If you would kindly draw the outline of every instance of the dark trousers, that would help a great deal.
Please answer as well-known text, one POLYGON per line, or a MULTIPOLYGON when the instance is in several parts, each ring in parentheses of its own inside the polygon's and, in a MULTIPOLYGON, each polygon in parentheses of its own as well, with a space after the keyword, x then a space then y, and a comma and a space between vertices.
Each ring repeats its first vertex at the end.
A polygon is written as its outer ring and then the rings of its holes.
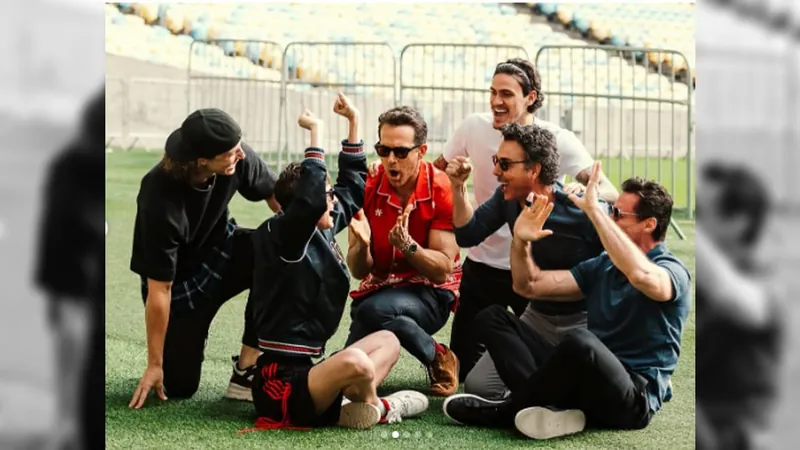
POLYGON ((480 313, 476 319, 476 330, 494 362, 501 379, 510 388, 512 405, 507 422, 512 427, 514 414, 522 409, 533 406, 556 407, 566 409, 579 409, 586 415, 587 425, 602 428, 625 429, 640 429, 647 426, 652 416, 645 391, 647 382, 643 377, 628 370, 604 344, 590 330, 578 328, 568 333, 558 345, 553 347, 516 317, 499 306, 491 306, 480 313))
POLYGON ((350 332, 345 346, 349 346, 375 331, 388 330, 395 334, 403 347, 413 356, 428 367, 435 359, 435 342, 432 336, 447 324, 454 295, 449 291, 418 284, 393 288, 384 288, 354 302, 351 308, 351 321, 350 332))
POLYGON ((452 325, 450 347, 459 360, 459 379, 462 383, 484 352, 486 348, 475 338, 475 316, 485 308, 492 305, 499 305, 505 308, 510 306, 517 316, 521 316, 530 301, 516 294, 513 290, 511 271, 497 269, 487 265, 473 261, 468 258, 464 261, 459 302, 452 325))
MULTIPOLYGON (((239 228, 235 231, 233 247, 229 261, 217 293, 213 295, 211 301, 204 302, 196 309, 186 313, 171 315, 169 320, 164 347, 163 361, 165 393, 171 398, 189 398, 196 392, 199 386, 206 342, 211 323, 222 305, 227 301, 251 287, 254 264, 254 248, 251 237, 253 230, 239 228)), ((245 323, 242 344, 258 349, 257 331, 252 318, 251 305, 248 300, 245 312, 245 323)))

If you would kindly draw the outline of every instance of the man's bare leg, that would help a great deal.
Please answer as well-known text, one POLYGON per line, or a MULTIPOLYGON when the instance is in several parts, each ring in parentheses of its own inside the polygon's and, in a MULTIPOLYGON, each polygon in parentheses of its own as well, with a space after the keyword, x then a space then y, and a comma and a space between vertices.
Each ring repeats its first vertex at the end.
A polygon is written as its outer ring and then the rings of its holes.
POLYGON ((344 349, 311 369, 308 376, 309 390, 318 413, 325 412, 336 399, 341 391, 347 398, 355 402, 363 402, 378 406, 376 388, 385 378, 399 357, 400 344, 393 332, 381 331, 372 334, 344 349))

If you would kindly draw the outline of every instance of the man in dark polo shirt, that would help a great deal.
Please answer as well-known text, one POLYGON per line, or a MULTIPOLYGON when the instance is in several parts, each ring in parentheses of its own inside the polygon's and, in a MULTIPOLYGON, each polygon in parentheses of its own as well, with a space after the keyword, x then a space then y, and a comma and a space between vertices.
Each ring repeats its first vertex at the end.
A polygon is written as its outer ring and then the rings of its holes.
POLYGON ((492 401, 468 394, 453 396, 444 402, 444 411, 453 420, 468 425, 512 427, 533 439, 547 439, 579 432, 587 426, 614 429, 641 429, 646 427, 668 396, 669 384, 680 354, 682 334, 690 308, 691 286, 689 269, 665 247, 664 240, 670 223, 673 199, 659 183, 636 178, 626 180, 610 214, 596 202, 600 166, 596 161, 584 197, 569 195, 570 200, 585 212, 594 226, 606 251, 567 270, 541 270, 538 266, 539 255, 531 247, 532 242, 551 239, 559 231, 544 227, 554 206, 546 196, 536 195, 531 207, 526 207, 515 223, 511 254, 512 275, 516 292, 535 301, 545 300, 571 302, 586 299, 588 327, 574 329, 554 348, 534 333, 523 338, 511 332, 487 334, 481 326, 476 331, 494 360, 501 377, 511 390, 510 398, 500 401, 492 401), (521 354, 533 354, 533 371, 521 369, 516 362, 521 354))
MULTIPOLYGON (((276 176, 249 146, 243 142, 240 126, 225 112, 214 108, 196 110, 167 138, 164 158, 143 177, 138 197, 130 269, 141 276, 147 328, 148 358, 147 367, 130 403, 130 407, 141 408, 153 387, 161 399, 191 397, 199 387, 205 345, 210 325, 222 304, 251 287, 254 263, 254 251, 251 236, 252 230, 240 228, 229 215, 228 205, 236 192, 253 202, 266 200, 275 212, 279 208, 272 197, 276 176)), ((252 401, 251 385, 255 364, 260 353, 250 303, 246 308, 241 354, 233 357, 233 372, 224 397, 252 401)))
MULTIPOLYGON (((465 157, 452 158, 447 168, 453 187, 455 234, 460 247, 475 247, 507 223, 511 231, 531 192, 548 196, 555 206, 545 225, 555 233, 551 238, 532 244, 540 267, 547 270, 569 269, 581 262, 599 255, 602 251, 602 244, 588 217, 568 199, 561 183, 556 181, 559 173, 559 159, 556 139, 550 131, 536 125, 525 126, 514 123, 501 128, 503 139, 495 157, 494 174, 500 183, 493 196, 474 211, 466 198, 464 184, 471 172, 471 165, 465 157)), ((586 326, 586 301, 569 303, 538 301, 529 303, 521 317, 509 313, 504 306, 493 305, 483 310, 483 320, 475 323, 475 328, 500 327, 523 334, 538 333, 549 345, 554 346, 572 329, 586 326)), ((490 399, 500 399, 509 394, 507 388, 498 374, 490 354, 484 353, 466 377, 465 392, 490 399)), ((519 365, 532 366, 531 355, 519 355, 519 365)), ((607 204, 601 201, 602 207, 608 208, 607 204)))

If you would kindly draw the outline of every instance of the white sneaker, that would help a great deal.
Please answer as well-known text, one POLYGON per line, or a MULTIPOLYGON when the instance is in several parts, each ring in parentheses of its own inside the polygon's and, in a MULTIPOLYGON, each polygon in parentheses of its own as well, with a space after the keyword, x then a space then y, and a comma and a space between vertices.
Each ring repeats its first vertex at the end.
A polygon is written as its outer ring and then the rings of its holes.
POLYGON ((405 390, 396 392, 384 398, 389 406, 385 419, 385 423, 394 423, 401 422, 403 418, 408 418, 418 416, 427 410, 429 405, 429 401, 427 396, 419 392, 411 390, 405 390))
POLYGON ((368 403, 358 402, 350 402, 342 405, 339 422, 339 426, 347 428, 358 429, 367 429, 377 424, 381 419, 380 409, 376 406, 368 403))
POLYGON ((572 434, 580 432, 584 430, 586 422, 585 414, 579 410, 560 410, 541 407, 529 407, 518 412, 515 417, 515 425, 518 430, 529 438, 543 440, 572 434))

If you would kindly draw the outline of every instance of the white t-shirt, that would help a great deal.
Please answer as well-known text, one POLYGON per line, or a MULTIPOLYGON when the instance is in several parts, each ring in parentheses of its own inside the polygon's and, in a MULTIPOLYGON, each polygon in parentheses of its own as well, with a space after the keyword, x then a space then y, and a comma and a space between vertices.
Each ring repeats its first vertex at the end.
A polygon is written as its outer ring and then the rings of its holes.
MULTIPOLYGON (((475 200, 478 205, 488 200, 494 193, 498 185, 497 179, 493 174, 492 156, 496 154, 502 139, 502 134, 492 126, 492 112, 472 114, 465 119, 445 145, 443 154, 447 162, 458 156, 469 157, 473 168, 472 173, 475 200)), ((563 182, 566 174, 573 177, 583 170, 592 166, 593 159, 580 140, 571 132, 554 123, 534 118, 534 124, 546 129, 555 135, 559 154, 560 172, 559 180, 563 182)), ((500 269, 510 270, 510 255, 511 235, 509 226, 505 225, 479 245, 470 249, 468 253, 468 259, 500 269)))

